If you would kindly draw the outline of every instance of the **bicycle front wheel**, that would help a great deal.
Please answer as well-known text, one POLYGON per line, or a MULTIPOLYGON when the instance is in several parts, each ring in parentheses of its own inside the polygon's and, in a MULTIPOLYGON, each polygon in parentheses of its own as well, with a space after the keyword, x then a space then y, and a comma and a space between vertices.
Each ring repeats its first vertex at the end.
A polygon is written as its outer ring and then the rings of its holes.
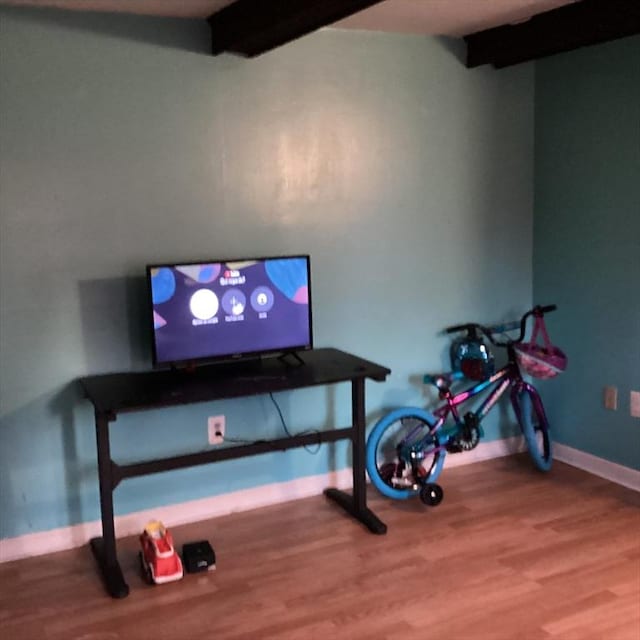
POLYGON ((367 441, 366 450, 367 471, 372 483, 383 495, 395 499, 405 499, 418 494, 423 483, 434 483, 441 472, 446 451, 441 449, 437 435, 429 433, 437 421, 430 413, 418 408, 402 408, 387 414, 376 424, 367 441))
POLYGON ((540 399, 536 392, 530 389, 524 389, 514 396, 513 402, 515 412, 527 445, 529 453, 535 465, 542 471, 548 471, 552 464, 552 446, 547 419, 540 399))

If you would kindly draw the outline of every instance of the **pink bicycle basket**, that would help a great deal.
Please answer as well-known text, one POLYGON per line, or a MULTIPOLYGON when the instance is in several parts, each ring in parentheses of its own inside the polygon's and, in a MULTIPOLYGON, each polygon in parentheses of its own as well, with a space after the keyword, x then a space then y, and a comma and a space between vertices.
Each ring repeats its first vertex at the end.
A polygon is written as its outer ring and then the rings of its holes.
POLYGON ((519 364, 523 371, 536 378, 546 379, 554 377, 565 370, 567 366, 567 358, 563 351, 553 345, 548 336, 544 322, 543 316, 536 316, 530 341, 515 345, 515 349, 519 364), (538 335, 542 336, 544 344, 538 344, 538 335))

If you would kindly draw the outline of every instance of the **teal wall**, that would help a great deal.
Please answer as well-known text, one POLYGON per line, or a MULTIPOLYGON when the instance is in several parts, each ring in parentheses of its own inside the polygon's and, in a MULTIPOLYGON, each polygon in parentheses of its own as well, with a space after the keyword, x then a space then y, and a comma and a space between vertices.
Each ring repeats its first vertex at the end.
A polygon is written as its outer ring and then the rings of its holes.
POLYGON ((640 37, 637 36, 544 59, 536 64, 535 87, 535 165, 534 298, 558 303, 560 312, 548 317, 553 339, 571 355, 566 374, 542 387, 548 411, 552 418, 555 439, 578 449, 630 467, 640 468, 640 420, 630 417, 629 391, 640 389, 640 37), (603 386, 612 384, 619 389, 619 408, 615 413, 603 408, 603 386))
MULTIPOLYGON (((435 38, 324 30, 253 60, 208 54, 209 33, 205 22, 4 9, 0 21, 0 258, 1 312, 0 537, 6 537, 99 519, 93 414, 74 380, 86 374, 149 368, 151 359, 143 324, 145 302, 144 265, 158 261, 310 252, 312 258, 315 345, 339 347, 390 367, 393 372, 385 384, 366 383, 369 425, 388 407, 427 402, 420 381, 423 372, 444 367, 447 340, 438 333, 447 324, 474 319, 483 322, 509 319, 526 309, 532 301, 533 65, 523 65, 497 73, 489 68, 466 70, 452 44, 435 38)), ((120 514, 351 466, 347 445, 331 445, 312 456, 303 449, 140 478, 123 483, 115 493, 116 512, 120 514)), ((225 413, 229 437, 263 438, 281 433, 278 415, 267 397, 120 416, 113 426, 114 459, 124 461, 206 448, 206 416, 225 413)), ((342 385, 277 396, 291 430, 349 424, 350 387, 342 385)), ((487 427, 489 440, 511 434, 510 425, 496 421, 487 427)))

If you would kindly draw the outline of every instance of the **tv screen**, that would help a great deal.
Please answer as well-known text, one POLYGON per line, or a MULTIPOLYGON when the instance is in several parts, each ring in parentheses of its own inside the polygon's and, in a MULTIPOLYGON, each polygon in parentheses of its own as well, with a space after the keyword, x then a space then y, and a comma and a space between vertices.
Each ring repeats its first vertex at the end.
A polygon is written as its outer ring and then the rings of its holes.
POLYGON ((312 327, 310 289, 310 256, 292 256, 175 264, 157 264, 147 266, 147 277, 152 309, 154 366, 187 364, 202 361, 255 357, 269 353, 297 351, 312 348, 312 327))

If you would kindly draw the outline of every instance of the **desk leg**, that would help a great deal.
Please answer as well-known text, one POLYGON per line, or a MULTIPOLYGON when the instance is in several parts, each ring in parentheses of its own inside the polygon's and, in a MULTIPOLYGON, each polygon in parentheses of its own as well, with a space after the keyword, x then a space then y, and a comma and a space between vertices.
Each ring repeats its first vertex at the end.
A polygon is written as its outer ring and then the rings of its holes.
POLYGON ((386 526, 366 505, 366 487, 365 434, 365 380, 361 378, 352 380, 352 444, 353 496, 334 488, 325 489, 325 495, 337 503, 351 515, 365 525, 372 533, 385 534, 387 530, 386 526))
POLYGON ((109 434, 109 421, 107 415, 96 412, 95 418, 96 428, 99 482, 102 528, 103 537, 93 538, 90 542, 91 548, 100 568, 108 593, 115 598, 125 598, 129 592, 129 587, 125 581, 117 558, 114 521, 113 500, 113 491, 114 487, 110 449, 109 434))

